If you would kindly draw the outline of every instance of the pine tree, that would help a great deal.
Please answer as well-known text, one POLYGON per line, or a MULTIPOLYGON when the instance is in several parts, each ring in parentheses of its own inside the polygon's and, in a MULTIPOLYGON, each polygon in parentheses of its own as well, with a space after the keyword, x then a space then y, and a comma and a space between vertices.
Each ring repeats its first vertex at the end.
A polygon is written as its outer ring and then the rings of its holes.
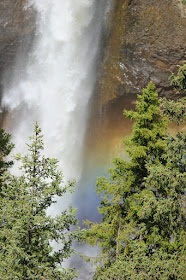
POLYGON ((186 97, 184 97, 176 101, 172 100, 168 100, 165 98, 163 98, 161 104, 162 102, 162 115, 166 116, 171 121, 179 125, 182 121, 182 124, 186 118, 186 97))
MULTIPOLYGON (((114 160, 114 167, 110 169, 108 178, 102 177, 97 179, 97 193, 102 195, 99 211, 103 218, 101 223, 92 223, 86 220, 87 229, 84 230, 84 237, 87 242, 92 245, 98 245, 101 249, 99 256, 96 260, 99 264, 96 269, 93 279, 98 280, 115 279, 119 280, 134 279, 162 279, 166 280, 175 279, 183 279, 185 274, 186 260, 185 243, 186 239, 185 228, 185 205, 184 198, 186 182, 186 177, 185 162, 186 156, 185 145, 186 139, 185 134, 180 133, 174 137, 167 134, 167 128, 168 120, 160 115, 160 102, 154 86, 151 82, 147 88, 143 90, 142 96, 138 96, 138 100, 136 104, 136 111, 125 111, 124 114, 131 119, 135 121, 133 125, 132 135, 124 140, 131 161, 128 161, 118 158, 114 160)), ((175 118, 180 116, 180 111, 174 103, 175 118)), ((163 109, 163 113, 167 115, 168 110, 163 109)))
POLYGON ((13 161, 7 161, 6 158, 10 153, 12 150, 14 146, 11 142, 11 135, 7 133, 2 129, 0 129, 0 194, 1 192, 1 186, 2 182, 1 179, 3 174, 7 169, 13 165, 13 161))
POLYGON ((183 66, 179 66, 179 67, 177 75, 176 76, 173 72, 169 79, 171 80, 171 85, 175 88, 185 92, 186 90, 186 63, 184 63, 183 66))
POLYGON ((57 279, 66 280, 74 279, 76 273, 71 269, 63 269, 61 266, 63 261, 70 256, 73 251, 71 247, 73 236, 70 232, 71 225, 76 225, 75 211, 72 207, 53 218, 46 214, 46 210, 55 202, 56 196, 62 196, 64 193, 73 188, 74 182, 69 183, 68 186, 62 187, 63 179, 62 173, 58 169, 58 160, 44 157, 41 153, 43 149, 43 141, 40 129, 36 123, 34 131, 34 136, 30 138, 32 142, 28 146, 28 150, 29 154, 25 156, 17 155, 16 159, 21 162, 22 175, 18 178, 7 173, 3 177, 4 183, 2 187, 3 198, 0 202, 0 279, 4 280, 19 279, 23 280, 50 279, 57 279), (55 241, 55 251, 52 245, 55 241))
POLYGON ((136 111, 125 111, 124 114, 135 121, 133 128, 132 135, 124 140, 130 157, 130 161, 126 161, 120 158, 114 159, 114 167, 109 170, 109 178, 104 177, 98 178, 96 186, 97 188, 97 193, 103 195, 102 200, 100 204, 99 211, 103 218, 101 223, 93 223, 86 221, 88 228, 84 232, 84 237, 89 244, 94 245, 98 244, 102 249, 97 261, 102 263, 97 269, 95 273, 95 279, 99 279, 98 277, 103 268, 107 268, 118 259, 121 254, 127 254, 130 249, 131 240, 142 238, 138 228, 138 221, 136 221, 134 211, 131 213, 131 202, 135 201, 135 195, 142 192, 145 188, 144 181, 148 174, 148 169, 146 165, 147 161, 151 161, 155 165, 165 160, 161 156, 165 149, 165 143, 164 139, 167 126, 167 119, 161 118, 159 104, 158 95, 153 84, 151 82, 147 88, 143 90, 143 94, 138 96, 138 100, 136 106, 136 111))
POLYGON ((146 89, 143 89, 142 95, 138 95, 138 100, 140 100, 136 102, 136 111, 124 111, 124 115, 131 119, 131 120, 135 120, 132 131, 132 136, 124 138, 124 143, 127 145, 126 149, 131 159, 131 170, 135 176, 135 180, 133 186, 136 190, 136 187, 141 185, 143 178, 147 176, 147 171, 146 164, 147 160, 155 164, 159 163, 162 159, 161 156, 165 149, 165 143, 164 138, 167 128, 168 122, 166 118, 161 118, 160 113, 160 100, 158 99, 158 95, 152 82, 150 82, 146 89))
POLYGON ((132 239, 128 235, 128 245, 115 261, 108 266, 103 266, 98 268, 95 275, 95 279, 100 280, 111 280, 116 279, 120 280, 135 279, 139 279, 143 280, 148 279, 181 280, 185 278, 186 272, 186 248, 185 197, 186 175, 186 166, 185 162, 186 156, 186 135, 178 133, 175 137, 168 135, 165 140, 167 144, 163 157, 165 161, 165 164, 160 163, 156 165, 148 162, 147 167, 148 171, 148 175, 144 180, 144 188, 140 193, 136 193, 129 198, 129 202, 130 220, 135 221, 136 228, 136 232, 132 239))

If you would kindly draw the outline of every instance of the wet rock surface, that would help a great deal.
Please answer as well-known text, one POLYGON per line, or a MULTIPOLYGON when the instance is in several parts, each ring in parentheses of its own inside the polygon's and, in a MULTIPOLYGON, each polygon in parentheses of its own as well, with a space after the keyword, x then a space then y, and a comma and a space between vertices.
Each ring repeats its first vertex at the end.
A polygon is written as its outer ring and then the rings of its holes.
POLYGON ((98 88, 99 102, 103 105, 122 95, 134 95, 134 98, 148 83, 151 79, 156 85, 159 93, 163 96, 171 97, 174 93, 171 88, 169 78, 171 71, 176 72, 178 64, 183 64, 185 58, 186 44, 186 4, 184 7, 179 0, 113 0, 114 8, 110 17, 111 25, 110 31, 107 38, 105 54, 101 70, 98 88))
POLYGON ((1 81, 0 98, 2 91, 2 82, 3 74, 7 71, 11 70, 15 63, 15 57, 21 45, 22 47, 22 51, 26 51, 32 43, 33 40, 33 36, 35 28, 35 14, 32 8, 27 6, 27 0, 0 0, 0 83, 1 81))

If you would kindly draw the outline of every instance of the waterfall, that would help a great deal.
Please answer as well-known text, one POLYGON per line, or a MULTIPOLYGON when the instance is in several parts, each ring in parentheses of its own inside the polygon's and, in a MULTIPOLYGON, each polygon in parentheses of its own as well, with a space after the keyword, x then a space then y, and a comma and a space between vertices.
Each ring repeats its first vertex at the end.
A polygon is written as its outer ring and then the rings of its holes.
POLYGON ((28 137, 33 134, 33 128, 36 121, 38 122, 43 132, 47 155, 58 158, 64 174, 67 178, 74 178, 78 179, 81 175, 82 169, 82 153, 90 100, 95 85, 97 68, 100 49, 101 34, 110 0, 29 0, 27 4, 33 6, 37 14, 35 39, 32 49, 27 57, 25 66, 21 66, 22 57, 20 53, 17 58, 17 62, 12 75, 4 80, 4 90, 2 102, 3 107, 7 108, 9 113, 9 118, 8 125, 18 152, 23 152, 25 144, 28 140, 28 137))

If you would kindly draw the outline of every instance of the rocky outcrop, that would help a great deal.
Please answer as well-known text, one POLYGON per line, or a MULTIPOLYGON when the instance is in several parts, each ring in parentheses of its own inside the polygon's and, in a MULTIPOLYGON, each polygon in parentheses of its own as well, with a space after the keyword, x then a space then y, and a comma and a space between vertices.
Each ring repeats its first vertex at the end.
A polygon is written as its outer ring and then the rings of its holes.
POLYGON ((111 25, 110 31, 107 39, 104 59, 102 64, 99 82, 97 90, 100 104, 104 105, 119 96, 124 95, 132 95, 136 96, 147 84, 151 80, 155 83, 160 94, 166 96, 171 96, 172 92, 168 78, 171 72, 177 70, 177 64, 182 64, 185 58, 186 44, 185 35, 186 37, 186 6, 182 5, 180 0, 113 0, 114 8, 110 17, 111 25))
MULTIPOLYGON (((0 81, 2 81, 2 74, 9 69, 13 67, 17 51, 20 45, 24 45, 24 49, 29 47, 29 41, 31 44, 31 38, 33 35, 35 26, 34 21, 35 23, 35 15, 33 9, 30 7, 26 8, 27 0, 0 0, 0 81)), ((0 95, 1 97, 1 90, 0 95)))

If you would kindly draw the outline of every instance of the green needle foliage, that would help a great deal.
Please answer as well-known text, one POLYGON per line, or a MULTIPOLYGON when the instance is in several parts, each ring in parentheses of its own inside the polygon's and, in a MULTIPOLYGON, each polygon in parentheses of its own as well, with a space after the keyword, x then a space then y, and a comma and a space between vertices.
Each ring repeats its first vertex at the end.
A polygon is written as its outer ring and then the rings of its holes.
POLYGON ((182 123, 185 122, 186 116, 186 97, 184 97, 179 100, 175 102, 176 101, 170 100, 168 100, 164 98, 162 100, 162 113, 163 115, 168 117, 169 120, 174 122, 178 124, 179 125, 182 121, 182 123))
POLYGON ((143 94, 138 96, 138 100, 136 104, 136 111, 124 111, 124 115, 131 119, 131 120, 135 120, 133 127, 132 134, 130 137, 125 138, 124 142, 127 146, 126 150, 131 158, 131 166, 133 174, 136 178, 133 187, 135 188, 141 183, 143 178, 147 175, 147 169, 145 165, 147 160, 152 162, 156 165, 161 160, 161 156, 165 149, 165 145, 164 138, 168 123, 166 118, 161 118, 160 113, 160 100, 158 100, 158 95, 152 82, 150 82, 146 89, 143 89, 143 94))
MULTIPOLYGON (((176 75, 175 76, 173 72, 171 76, 170 75, 171 84, 174 88, 178 88, 179 90, 183 90, 185 93, 186 89, 186 64, 185 62, 183 66, 179 66, 178 74, 176 75)), ((184 3, 185 5, 186 1, 184 0, 185 1, 184 3)))
MULTIPOLYGON (((184 122, 186 118, 186 97, 184 97, 176 101, 170 100, 168 100, 165 98, 162 99, 162 114, 167 117, 168 117, 169 120, 174 122, 178 124, 179 126, 180 122, 184 122)), ((186 62, 183 66, 179 66, 178 72, 176 76, 173 72, 169 79, 171 80, 171 85, 172 85, 177 89, 179 93, 181 89, 181 92, 186 93, 186 62)))
POLYGON ((27 145, 29 154, 25 156, 18 155, 16 159, 21 162, 22 176, 16 177, 7 173, 3 177, 4 183, 2 186, 2 192, 3 198, 0 202, 0 279, 5 280, 20 279, 18 280, 55 279, 66 280, 74 279, 76 273, 71 269, 63 269, 61 266, 62 262, 71 255, 73 251, 71 247, 73 236, 70 232, 70 227, 77 224, 75 217, 76 210, 71 207, 54 218, 46 214, 46 210, 55 202, 56 195, 60 197, 74 186, 74 182, 68 184, 68 186, 62 187, 63 179, 62 173, 57 169, 58 160, 47 158, 41 155, 43 148, 43 141, 40 129, 36 123, 34 131, 34 136, 30 137, 31 143, 27 145), (55 251, 52 246, 55 242, 55 251))
POLYGON ((11 166, 13 165, 13 161, 6 161, 6 158, 10 153, 14 146, 10 141, 11 137, 9 133, 8 135, 3 129, 0 129, 0 194, 1 196, 1 191, 2 177, 3 173, 11 166))
POLYGON ((185 279, 185 274, 186 274, 184 254, 180 251, 175 253, 167 253, 161 250, 153 252, 152 254, 149 254, 149 249, 143 242, 134 241, 132 245, 132 251, 129 256, 121 255, 119 257, 109 268, 104 268, 100 269, 99 275, 94 279, 103 280, 123 280, 127 279, 150 280, 181 280, 185 279))
POLYGON ((130 157, 130 161, 126 161, 120 158, 114 160, 114 167, 109 170, 109 178, 103 177, 98 178, 96 186, 98 194, 102 194, 102 198, 99 209, 98 209, 103 218, 101 223, 92 223, 88 221, 85 222, 86 227, 83 231, 83 236, 86 242, 92 245, 97 245, 101 248, 98 258, 93 261, 98 263, 93 279, 99 280, 118 279, 116 280, 133 279, 184 279, 186 263, 185 262, 185 219, 184 198, 186 179, 185 161, 186 157, 185 151, 186 137, 184 134, 179 134, 174 137, 168 136, 166 131, 168 123, 167 118, 160 116, 160 101, 154 85, 151 83, 143 90, 143 94, 138 96, 138 100, 136 104, 136 111, 124 111, 125 115, 134 121, 132 135, 123 141, 126 145, 126 149, 130 157))

